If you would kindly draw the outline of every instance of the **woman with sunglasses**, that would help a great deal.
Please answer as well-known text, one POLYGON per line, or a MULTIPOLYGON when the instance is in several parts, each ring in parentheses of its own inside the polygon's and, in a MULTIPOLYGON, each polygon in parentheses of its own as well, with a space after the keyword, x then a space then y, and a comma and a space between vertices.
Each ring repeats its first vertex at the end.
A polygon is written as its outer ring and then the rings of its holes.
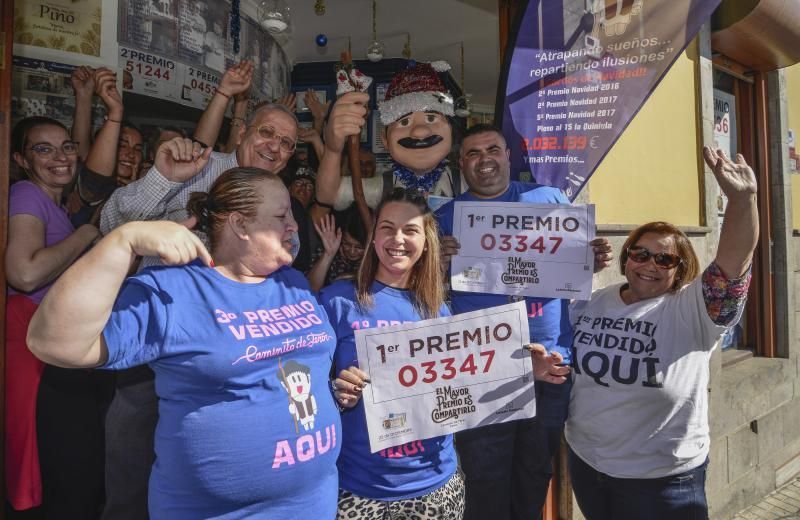
POLYGON ((737 322, 742 313, 750 278, 750 266, 758 235, 755 175, 740 154, 734 163, 722 152, 704 148, 703 155, 728 200, 716 256, 703 273, 689 240, 676 226, 663 222, 651 222, 634 230, 624 244, 619 266, 627 282, 596 291, 588 302, 576 302, 571 308, 575 376, 565 433, 570 449, 570 477, 579 506, 588 520, 665 519, 707 519, 705 479, 710 444, 707 394, 710 355, 723 333, 737 322))
MULTIPOLYGON (((94 461, 86 460, 84 465, 75 468, 59 467, 59 443, 64 433, 48 427, 58 415, 58 407, 49 397, 59 400, 58 391, 62 376, 45 371, 45 365, 31 355, 26 346, 25 337, 31 317, 52 284, 99 236, 98 228, 87 224, 74 229, 63 203, 65 192, 71 187, 76 175, 78 160, 78 145, 61 122, 45 117, 28 117, 17 123, 12 132, 12 158, 26 177, 10 186, 9 205, 8 242, 5 260, 5 272, 8 285, 8 297, 6 311, 7 334, 6 341, 5 475, 9 502, 15 510, 26 510, 43 504, 43 490, 48 507, 58 507, 65 480, 80 481, 72 471, 91 466, 94 461)), ((85 485, 80 488, 97 499, 99 494, 92 487, 88 477, 82 474, 85 485)), ((85 511, 61 508, 60 514, 82 517, 85 511)), ((75 493, 71 506, 93 501, 75 493)), ((83 418, 76 414, 73 419, 76 424, 83 418)), ((94 484, 102 486, 102 478, 94 484)), ((97 500, 90 506, 97 507, 97 500)))
POLYGON ((371 239, 355 280, 339 281, 325 288, 319 296, 336 331, 338 342, 334 358, 335 372, 340 375, 334 382, 336 398, 342 408, 342 450, 338 461, 340 490, 338 515, 339 519, 416 518, 461 519, 464 507, 464 483, 458 471, 452 435, 421 440, 373 453, 370 449, 361 393, 369 377, 358 368, 353 329, 377 327, 451 315, 444 302, 442 276, 439 266, 439 248, 436 222, 424 198, 416 192, 397 188, 390 192, 376 210, 371 239))

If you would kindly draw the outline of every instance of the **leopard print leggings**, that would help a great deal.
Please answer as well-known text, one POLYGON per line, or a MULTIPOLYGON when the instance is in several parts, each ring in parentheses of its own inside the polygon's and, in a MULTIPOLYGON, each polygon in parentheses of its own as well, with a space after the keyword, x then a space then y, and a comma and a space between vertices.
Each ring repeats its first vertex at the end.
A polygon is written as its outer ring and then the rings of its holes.
POLYGON ((381 501, 357 496, 340 488, 338 503, 337 520, 462 520, 465 504, 465 490, 463 476, 457 471, 443 486, 423 496, 395 501, 381 501))

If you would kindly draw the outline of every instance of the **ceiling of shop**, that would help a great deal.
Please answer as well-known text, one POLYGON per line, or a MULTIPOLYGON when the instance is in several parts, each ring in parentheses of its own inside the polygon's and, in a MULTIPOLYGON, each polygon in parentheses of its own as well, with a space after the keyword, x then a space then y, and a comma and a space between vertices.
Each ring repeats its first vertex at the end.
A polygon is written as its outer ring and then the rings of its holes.
MULTIPOLYGON (((385 45, 387 57, 400 57, 408 32, 411 36, 412 58, 421 61, 445 60, 451 65, 453 77, 460 81, 461 73, 460 42, 464 42, 465 68, 465 90, 473 96, 473 103, 493 106, 499 72, 498 27, 498 0, 377 0, 377 25, 378 37, 385 45)), ((292 17, 292 32, 289 49, 296 62, 339 60, 340 52, 347 48, 347 36, 351 38, 353 59, 364 59, 366 49, 372 39, 372 0, 326 0, 326 14, 318 17, 314 12, 314 0, 288 0, 292 17), (325 49, 316 46, 315 39, 317 34, 326 34, 329 42, 325 49)))

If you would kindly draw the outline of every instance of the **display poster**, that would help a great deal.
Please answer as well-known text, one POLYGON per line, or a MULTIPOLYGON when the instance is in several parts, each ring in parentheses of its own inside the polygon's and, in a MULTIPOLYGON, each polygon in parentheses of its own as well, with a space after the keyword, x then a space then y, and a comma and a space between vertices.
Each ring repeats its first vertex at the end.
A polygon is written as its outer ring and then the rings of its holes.
POLYGON ((708 19, 720 0, 562 0, 558 1, 529 1, 524 4, 501 77, 496 113, 511 151, 512 175, 519 178, 521 172, 529 172, 535 182, 560 188, 573 200, 674 62, 708 19))
POLYGON ((370 382, 362 393, 371 449, 372 453, 415 441, 449 434, 475 427, 534 417, 536 410, 531 354, 522 347, 529 339, 528 321, 524 301, 443 318, 355 331, 359 367, 370 375, 370 382))
MULTIPOLYGON (((70 78, 75 66, 52 62, 13 56, 11 114, 13 124, 25 117, 36 116, 44 116, 58 120, 68 128, 72 125, 75 107, 75 97, 70 78)), ((92 119, 94 128, 101 126, 105 112, 105 108, 99 98, 95 97, 92 106, 92 119)))
POLYGON ((26 0, 14 2, 14 42, 22 44, 93 56, 100 56, 101 44, 102 0, 26 0))
POLYGON ((594 254, 589 243, 594 237, 594 205, 538 204, 503 202, 477 202, 457 201, 454 205, 453 235, 460 243, 459 253, 451 258, 451 289, 459 291, 525 296, 587 300, 591 297, 594 254))
MULTIPOLYGON (((734 160, 738 151, 737 140, 736 99, 733 95, 715 88, 713 91, 714 113, 714 148, 720 149, 730 158, 734 160)), ((717 205, 720 231, 722 226, 724 212, 727 205, 727 199, 724 194, 720 191, 718 196, 717 205)))
POLYGON ((124 71, 123 89, 127 91, 173 101, 204 110, 227 68, 244 59, 250 60, 254 67, 250 99, 252 104, 276 99, 288 93, 290 67, 286 54, 274 38, 253 19, 243 14, 240 18, 240 53, 235 55, 230 30, 230 1, 211 2, 187 0, 119 0, 119 68, 124 71))
POLYGON ((792 174, 796 174, 800 173, 800 152, 798 151, 796 134, 794 129, 789 128, 787 131, 787 142, 789 150, 789 169, 792 174))

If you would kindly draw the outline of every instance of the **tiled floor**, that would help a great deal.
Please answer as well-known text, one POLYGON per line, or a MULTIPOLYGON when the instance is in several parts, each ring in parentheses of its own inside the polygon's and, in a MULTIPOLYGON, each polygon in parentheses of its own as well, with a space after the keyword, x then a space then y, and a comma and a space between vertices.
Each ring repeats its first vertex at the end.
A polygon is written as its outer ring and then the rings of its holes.
POLYGON ((733 520, 767 520, 790 519, 800 519, 800 478, 787 484, 774 492, 757 504, 738 513, 733 520))

